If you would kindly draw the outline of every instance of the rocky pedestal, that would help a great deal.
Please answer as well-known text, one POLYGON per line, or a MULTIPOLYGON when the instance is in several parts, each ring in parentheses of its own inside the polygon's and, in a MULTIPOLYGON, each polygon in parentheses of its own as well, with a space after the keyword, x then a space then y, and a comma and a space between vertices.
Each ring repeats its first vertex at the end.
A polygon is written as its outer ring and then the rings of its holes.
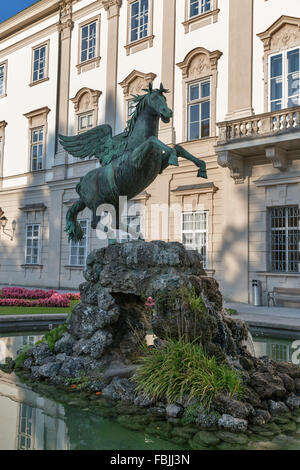
POLYGON ((200 409, 196 419, 196 424, 205 429, 215 426, 223 430, 246 431, 249 422, 255 425, 265 423, 270 420, 272 415, 279 415, 299 407, 300 403, 296 395, 300 392, 300 367, 287 363, 278 363, 267 358, 258 359, 250 355, 246 345, 249 335, 248 328, 242 321, 234 319, 223 311, 222 296, 215 280, 207 276, 202 267, 200 255, 194 251, 188 251, 180 244, 157 241, 147 243, 134 241, 93 251, 87 258, 87 267, 84 272, 85 282, 80 285, 81 303, 76 305, 68 322, 67 330, 50 351, 48 344, 42 343, 27 351, 22 366, 36 379, 44 379, 55 384, 65 384, 79 377, 88 378, 90 390, 101 391, 103 397, 130 403, 171 419, 177 419, 189 403, 177 403, 168 408, 166 403, 158 403, 134 393, 134 383, 127 379, 136 369, 136 360, 141 354, 147 331, 152 330, 161 346, 166 339, 184 337, 190 341, 197 340, 205 349, 208 354, 240 371, 245 387, 245 393, 242 402, 218 393, 212 405, 219 416, 216 424, 216 417, 200 409), (148 296, 155 300, 155 309, 145 306, 148 296))

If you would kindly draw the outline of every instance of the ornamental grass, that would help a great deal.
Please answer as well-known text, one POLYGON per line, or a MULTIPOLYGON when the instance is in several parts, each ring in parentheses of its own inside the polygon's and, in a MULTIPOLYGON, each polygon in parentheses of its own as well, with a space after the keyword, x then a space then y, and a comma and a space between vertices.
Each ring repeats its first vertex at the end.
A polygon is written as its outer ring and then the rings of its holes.
POLYGON ((242 380, 237 372, 229 368, 224 364, 218 364, 215 357, 208 357, 201 346, 195 342, 186 342, 181 339, 177 341, 173 340, 169 340, 164 347, 150 349, 148 354, 141 358, 141 364, 136 373, 133 379, 137 384, 136 390, 139 391, 144 395, 156 400, 166 399, 169 404, 174 403, 181 399, 185 396, 189 396, 190 400, 194 399, 205 408, 209 409, 213 399, 218 392, 222 392, 237 399, 241 398, 243 390, 242 385, 242 380))

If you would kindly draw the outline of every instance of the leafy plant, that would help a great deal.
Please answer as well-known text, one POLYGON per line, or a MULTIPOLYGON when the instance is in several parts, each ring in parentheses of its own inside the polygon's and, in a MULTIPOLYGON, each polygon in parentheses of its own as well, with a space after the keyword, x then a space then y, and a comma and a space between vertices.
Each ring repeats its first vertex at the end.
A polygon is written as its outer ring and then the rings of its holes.
POLYGON ((228 315, 236 315, 238 314, 237 310, 229 308, 226 308, 225 310, 228 315))
POLYGON ((23 362, 26 358, 26 354, 27 350, 31 348, 32 346, 30 344, 26 344, 28 345, 25 345, 22 351, 17 357, 15 361, 15 365, 14 368, 16 369, 20 368, 23 362))
POLYGON ((134 380, 137 384, 137 390, 150 397, 157 400, 166 398, 169 403, 173 403, 187 395, 192 399, 196 399, 203 407, 209 409, 212 400, 218 392, 223 392, 240 399, 242 395, 242 381, 238 373, 223 364, 218 364, 215 357, 208 357, 201 346, 195 342, 186 342, 181 339, 177 341, 170 339, 162 349, 155 348, 151 349, 147 355, 141 359, 141 365, 134 376, 134 380))
POLYGON ((47 342, 49 348, 53 353, 55 343, 61 339, 63 335, 63 334, 67 332, 67 322, 63 324, 58 326, 57 328, 53 329, 46 333, 43 339, 43 342, 47 342))

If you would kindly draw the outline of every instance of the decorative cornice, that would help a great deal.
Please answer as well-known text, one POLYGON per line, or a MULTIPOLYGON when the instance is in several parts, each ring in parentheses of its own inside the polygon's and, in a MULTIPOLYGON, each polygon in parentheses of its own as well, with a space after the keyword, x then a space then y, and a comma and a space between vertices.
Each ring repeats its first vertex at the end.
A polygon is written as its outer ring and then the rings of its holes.
MULTIPOLYGON (((271 48, 271 43, 273 35, 276 33, 286 25, 291 25, 296 27, 298 32, 300 33, 300 18, 283 15, 280 18, 272 24, 267 30, 256 35, 260 38, 264 45, 264 50, 268 52, 271 48)), ((283 37, 282 40, 284 42, 289 39, 283 37)))
POLYGON ((212 183, 207 183, 190 185, 180 186, 175 189, 171 190, 171 192, 172 192, 179 196, 186 195, 198 194, 215 193, 219 188, 214 185, 214 183, 210 182, 212 183))
POLYGON ((42 203, 39 203, 35 204, 29 204, 19 208, 21 211, 26 212, 43 211, 45 211, 47 208, 47 206, 42 203))
POLYGON ((93 109, 97 107, 99 98, 101 96, 102 92, 98 90, 94 90, 86 87, 84 87, 77 92, 74 98, 71 98, 72 103, 73 101, 75 112, 78 112, 81 99, 84 95, 88 93, 90 96, 91 100, 91 104, 90 109, 93 109))
POLYGON ((267 159, 270 160, 274 168, 281 170, 279 171, 284 171, 286 170, 288 166, 288 162, 287 151, 277 146, 273 146, 275 147, 270 147, 265 149, 265 154, 267 159))
POLYGON ((51 110, 50 111, 49 107, 45 106, 45 107, 37 109, 38 110, 31 111, 27 113, 23 114, 27 119, 32 119, 34 117, 44 114, 48 115, 48 114, 51 110))
POLYGON ((189 71, 192 61, 198 56, 202 55, 206 57, 206 62, 208 62, 211 71, 216 70, 217 68, 217 63, 221 56, 222 56, 222 52, 218 50, 211 52, 206 49, 202 47, 199 47, 194 49, 187 54, 185 58, 182 62, 176 64, 182 71, 183 80, 189 76, 189 71))
MULTIPOLYGON (((128 97, 130 89, 130 85, 137 79, 141 79, 141 88, 145 86, 142 82, 146 83, 144 84, 152 83, 156 77, 156 74, 152 73, 148 73, 148 74, 135 70, 133 70, 123 81, 118 84, 123 88, 124 96, 128 97)), ((138 95, 138 90, 137 93, 138 95)))
POLYGON ((240 184, 244 183, 244 168, 243 157, 234 153, 229 151, 221 152, 218 156, 218 164, 223 168, 229 168, 230 170, 231 176, 234 180, 236 184, 240 184))

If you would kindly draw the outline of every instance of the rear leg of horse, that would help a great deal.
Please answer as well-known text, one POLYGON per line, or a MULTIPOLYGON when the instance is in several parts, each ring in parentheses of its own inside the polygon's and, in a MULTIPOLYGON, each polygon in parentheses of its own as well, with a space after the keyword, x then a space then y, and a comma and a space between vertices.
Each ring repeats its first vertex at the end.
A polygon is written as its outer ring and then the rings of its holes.
POLYGON ((149 152, 153 150, 157 152, 157 153, 161 155, 162 163, 167 157, 168 165, 179 166, 178 160, 177 153, 175 149, 169 147, 154 136, 151 136, 146 142, 142 144, 134 150, 133 155, 133 163, 136 168, 140 168, 142 165, 149 152))
POLYGON ((84 235, 81 227, 77 220, 77 216, 79 212, 83 211, 86 207, 85 203, 80 199, 72 205, 69 209, 67 213, 66 220, 66 227, 65 232, 69 233, 68 234, 68 239, 69 241, 73 240, 75 242, 82 240, 83 236, 84 235))
POLYGON ((199 169, 197 177, 201 177, 207 179, 206 165, 204 161, 198 159, 188 152, 182 147, 179 145, 175 145, 174 149, 177 153, 177 154, 183 158, 193 162, 199 169))

